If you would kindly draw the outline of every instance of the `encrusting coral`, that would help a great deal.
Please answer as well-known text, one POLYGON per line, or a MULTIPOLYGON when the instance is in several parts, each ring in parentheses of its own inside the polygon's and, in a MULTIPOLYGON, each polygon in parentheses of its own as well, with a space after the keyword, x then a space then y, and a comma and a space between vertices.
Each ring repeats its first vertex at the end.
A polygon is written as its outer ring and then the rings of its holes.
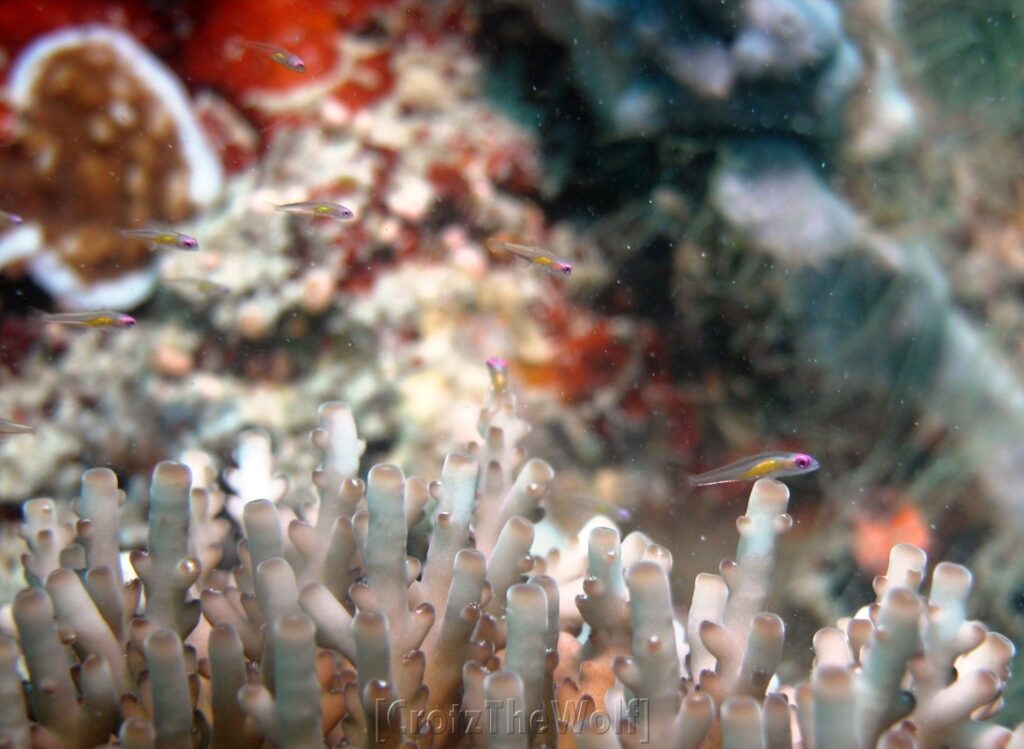
POLYGON ((538 556, 534 541, 543 503, 552 503, 553 469, 517 446, 528 430, 503 377, 494 379, 494 390, 479 419, 480 443, 448 456, 435 483, 405 477, 396 465, 375 465, 364 482, 355 476, 363 450, 350 409, 340 403, 324 404, 312 441, 324 454, 312 478, 320 503, 294 512, 265 498, 243 502, 237 568, 218 567, 226 525, 216 517, 223 498, 182 463, 162 462, 152 474, 148 548, 129 555, 138 579, 122 581, 117 510, 125 498, 111 470, 94 468, 83 475, 75 528, 59 520, 55 502, 43 498, 25 503, 26 588, 15 597, 0 646, 0 745, 14 747, 186 747, 461 746, 508 749, 557 744, 584 749, 650 746, 670 748, 1024 747, 1024 725, 1014 732, 985 721, 999 710, 1013 645, 966 616, 971 574, 958 564, 937 564, 927 597, 919 591, 927 567, 924 553, 908 544, 894 547, 886 574, 875 579, 876 602, 814 636, 815 662, 808 680, 790 688, 777 680, 785 627, 782 618, 765 611, 780 537, 790 528, 787 487, 774 480, 758 480, 737 526, 740 538, 735 560, 697 578, 686 621, 677 617, 670 594, 671 554, 638 531, 624 537, 606 520, 556 551, 538 556), (578 581, 583 591, 568 614, 564 598, 578 581))
POLYGON ((0 238, 0 266, 24 260, 34 280, 63 304, 77 309, 101 306, 132 307, 150 295, 158 277, 153 255, 140 241, 125 241, 120 229, 183 221, 198 208, 208 206, 220 193, 223 181, 222 167, 201 129, 184 86, 161 62, 127 34, 111 27, 98 25, 68 28, 39 38, 15 59, 8 84, 17 123, 0 152, 0 189, 8 202, 17 204, 27 224, 0 238))

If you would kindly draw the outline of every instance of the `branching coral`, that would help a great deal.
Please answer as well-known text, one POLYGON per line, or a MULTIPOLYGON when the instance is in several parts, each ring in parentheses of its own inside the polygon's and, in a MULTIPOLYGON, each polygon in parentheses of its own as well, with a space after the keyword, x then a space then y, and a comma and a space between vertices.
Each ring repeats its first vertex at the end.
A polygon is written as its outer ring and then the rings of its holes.
POLYGON ((130 555, 139 581, 121 582, 116 543, 116 516, 123 497, 111 472, 101 469, 85 473, 76 530, 58 520, 55 502, 37 499, 25 505, 27 582, 12 607, 15 640, 0 638, 0 743, 14 747, 99 746, 178 747, 468 746, 503 749, 558 744, 596 749, 650 745, 667 748, 1024 747, 1024 726, 1013 732, 985 721, 998 711, 1014 648, 1007 639, 966 618, 971 574, 958 564, 941 563, 934 569, 927 597, 919 591, 927 567, 924 553, 908 544, 894 547, 886 574, 875 579, 876 602, 814 636, 815 662, 808 680, 789 688, 777 682, 785 627, 782 618, 765 611, 780 537, 790 528, 787 487, 773 480, 758 481, 737 524, 740 538, 735 560, 697 578, 686 622, 678 618, 670 593, 671 554, 643 535, 601 526, 545 557, 530 553, 542 504, 552 503, 553 469, 517 446, 529 428, 516 415, 516 401, 502 375, 479 419, 481 442, 449 455, 435 483, 405 477, 396 465, 376 465, 363 482, 355 477, 362 448, 350 411, 339 402, 324 405, 312 441, 324 454, 314 478, 320 505, 294 512, 263 498, 244 503, 237 568, 212 571, 219 555, 204 553, 222 530, 211 518, 212 499, 182 463, 162 462, 153 473, 148 551, 130 555), (565 615, 567 592, 581 569, 587 569, 574 615, 565 615))

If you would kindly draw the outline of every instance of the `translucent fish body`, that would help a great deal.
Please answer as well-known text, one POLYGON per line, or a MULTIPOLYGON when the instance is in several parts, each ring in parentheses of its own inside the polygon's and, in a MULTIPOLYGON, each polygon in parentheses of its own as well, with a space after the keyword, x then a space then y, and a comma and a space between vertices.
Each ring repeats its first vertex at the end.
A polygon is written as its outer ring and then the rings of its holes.
POLYGON ((83 312, 44 314, 43 319, 49 323, 86 327, 101 328, 107 327, 114 328, 133 328, 137 321, 132 317, 124 313, 113 311, 89 311, 83 312))
POLYGON ((0 418, 0 434, 6 435, 23 434, 29 434, 34 433, 34 426, 23 424, 6 419, 0 418))
POLYGON ((589 514, 600 514, 622 523, 632 523, 634 519, 633 512, 628 508, 619 506, 597 498, 583 495, 560 495, 558 500, 564 500, 589 514))
POLYGON ((228 294, 231 290, 226 286, 207 279, 199 278, 178 278, 169 280, 165 282, 173 286, 188 287, 202 294, 214 296, 222 296, 228 294))
POLYGON ((16 226, 23 223, 23 219, 19 215, 12 213, 0 210, 0 226, 16 226))
POLYGON ((340 204, 324 201, 306 201, 275 206, 276 210, 290 213, 316 216, 320 216, 342 220, 349 220, 354 218, 354 213, 348 208, 340 204))
POLYGON ((242 40, 240 40, 235 43, 240 47, 260 52, 264 54, 273 61, 295 72, 304 73, 305 69, 304 61, 297 55, 283 48, 268 43, 242 40))
POLYGON ((508 387, 508 362, 504 358, 496 357, 492 357, 487 359, 486 363, 490 374, 492 389, 495 393, 504 393, 508 387))
POLYGON ((123 230, 122 234, 127 237, 139 239, 151 245, 161 247, 173 247, 184 250, 194 251, 199 249, 199 241, 193 237, 182 233, 166 230, 158 230, 141 229, 137 230, 123 230))
POLYGON ((704 486, 724 483, 755 480, 762 478, 777 478, 798 475, 813 472, 819 468, 818 462, 812 457, 803 453, 781 452, 766 452, 735 461, 719 468, 695 475, 686 475, 688 483, 692 486, 704 486))
POLYGON ((488 250, 495 254, 506 253, 511 254, 539 267, 552 274, 559 275, 570 275, 572 271, 571 264, 558 259, 547 250, 523 244, 506 241, 498 238, 490 238, 486 244, 488 250))

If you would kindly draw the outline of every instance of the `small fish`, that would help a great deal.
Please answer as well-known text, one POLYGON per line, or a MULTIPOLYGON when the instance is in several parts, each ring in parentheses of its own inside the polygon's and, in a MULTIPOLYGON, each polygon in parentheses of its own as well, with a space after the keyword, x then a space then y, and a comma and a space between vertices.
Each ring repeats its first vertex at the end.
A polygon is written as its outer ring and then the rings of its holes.
POLYGON ((58 313, 43 313, 44 322, 76 326, 99 328, 111 327, 120 328, 133 328, 136 324, 136 319, 124 313, 113 311, 90 311, 86 312, 58 313))
POLYGON ((0 226, 16 226, 23 223, 22 217, 16 214, 0 210, 0 226))
POLYGON ((305 63, 299 56, 283 48, 267 43, 243 40, 237 40, 233 43, 238 47, 249 49, 260 52, 267 55, 270 59, 287 68, 295 72, 305 73, 305 63))
POLYGON ((168 230, 150 230, 146 229, 130 230, 122 230, 123 236, 139 239, 153 246, 160 247, 172 246, 183 250, 194 251, 199 249, 199 243, 196 238, 182 233, 168 230))
POLYGON ((186 277, 182 278, 167 279, 164 283, 173 286, 187 287, 195 290, 204 295, 217 296, 223 296, 230 293, 231 289, 224 285, 207 279, 186 277))
POLYGON ((689 474, 675 467, 670 467, 669 472, 674 478, 682 480, 691 487, 698 487, 732 482, 749 481, 764 478, 776 478, 799 475, 812 472, 820 468, 818 463, 812 456, 802 453, 780 452, 766 452, 735 461, 719 468, 695 475, 689 474))
POLYGON ((0 434, 6 435, 25 434, 32 434, 35 430, 33 426, 24 424, 1 418, 0 419, 0 434))
POLYGON ((495 236, 486 241, 486 246, 489 251, 496 254, 509 253, 526 261, 531 264, 539 266, 548 272, 554 274, 570 275, 572 271, 571 264, 557 259, 547 250, 523 244, 506 241, 495 236))
POLYGON ((306 201, 288 204, 275 205, 276 210, 291 213, 327 217, 342 220, 349 220, 355 217, 353 212, 348 208, 340 204, 324 201, 306 201))
POLYGON ((501 394, 506 392, 508 387, 508 363, 506 359, 498 357, 492 357, 485 360, 490 373, 492 389, 495 394, 501 394))
POLYGON ((558 499, 567 501, 584 510, 611 518, 622 523, 632 523, 634 518, 631 510, 593 497, 573 494, 574 495, 560 495, 558 499))

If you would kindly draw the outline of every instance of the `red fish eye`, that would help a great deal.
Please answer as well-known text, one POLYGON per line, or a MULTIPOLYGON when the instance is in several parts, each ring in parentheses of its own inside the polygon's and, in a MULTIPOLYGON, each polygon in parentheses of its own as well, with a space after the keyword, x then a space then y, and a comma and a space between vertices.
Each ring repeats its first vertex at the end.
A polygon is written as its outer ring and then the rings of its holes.
POLYGON ((810 465, 810 461, 808 457, 801 455, 796 458, 795 461, 797 467, 802 469, 807 467, 810 465))

